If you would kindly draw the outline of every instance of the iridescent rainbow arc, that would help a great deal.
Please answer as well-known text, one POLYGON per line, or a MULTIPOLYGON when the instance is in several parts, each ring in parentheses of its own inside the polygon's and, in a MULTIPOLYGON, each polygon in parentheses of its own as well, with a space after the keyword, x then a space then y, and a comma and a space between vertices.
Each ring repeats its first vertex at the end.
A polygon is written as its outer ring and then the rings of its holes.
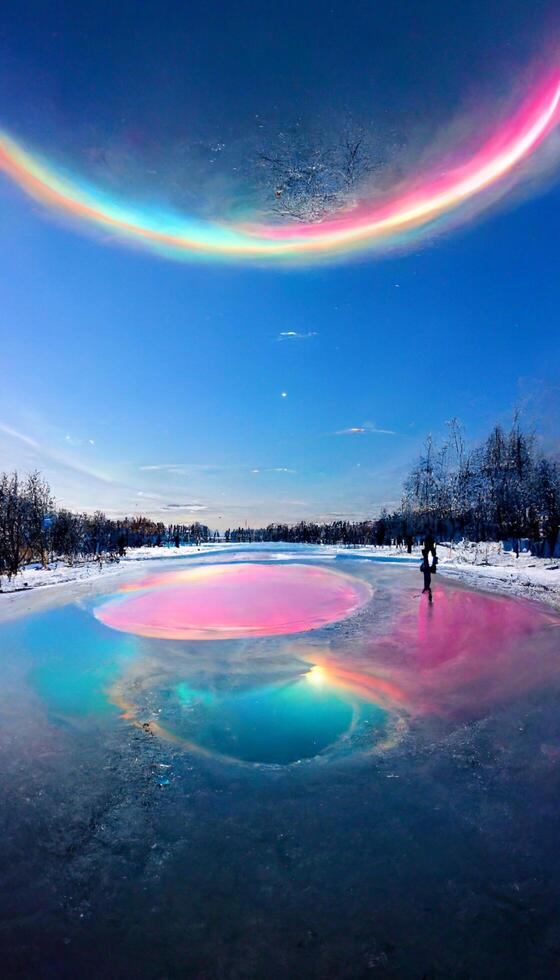
POLYGON ((0 167, 31 196, 56 210, 110 230, 120 238, 174 258, 207 258, 267 261, 317 261, 320 257, 370 249, 388 250, 423 234, 443 219, 451 220, 459 208, 495 186, 531 155, 560 119, 560 81, 557 75, 538 88, 518 111, 508 120, 467 160, 447 168, 445 172, 415 180, 413 190, 410 182, 380 203, 368 202, 338 217, 314 225, 239 225, 205 221, 140 204, 121 201, 78 177, 67 176, 59 169, 29 151, 5 133, 0 132, 0 167))

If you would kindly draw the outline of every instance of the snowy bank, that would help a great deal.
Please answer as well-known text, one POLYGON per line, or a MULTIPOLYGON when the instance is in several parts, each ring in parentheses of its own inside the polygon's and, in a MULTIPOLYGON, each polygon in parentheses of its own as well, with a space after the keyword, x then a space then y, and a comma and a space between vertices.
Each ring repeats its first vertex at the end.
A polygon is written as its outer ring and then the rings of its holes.
POLYGON ((560 609, 560 563, 559 559, 536 558, 529 552, 521 552, 517 558, 513 551, 505 551, 500 543, 463 543, 451 546, 438 545, 439 566, 438 571, 460 578, 478 587, 501 592, 511 593, 546 602, 560 609))

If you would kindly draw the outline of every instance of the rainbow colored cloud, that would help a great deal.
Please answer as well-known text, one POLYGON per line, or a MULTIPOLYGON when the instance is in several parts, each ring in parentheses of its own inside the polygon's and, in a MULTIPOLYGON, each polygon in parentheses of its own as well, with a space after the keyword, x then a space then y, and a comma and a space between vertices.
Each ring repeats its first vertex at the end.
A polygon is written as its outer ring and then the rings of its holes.
POLYGON ((470 158, 408 181, 382 200, 365 202, 341 216, 316 224, 305 225, 229 224, 206 221, 137 203, 125 202, 75 176, 71 176, 25 148, 6 133, 0 132, 0 168, 29 195, 55 210, 111 232, 118 238, 175 259, 213 259, 266 262, 315 262, 322 258, 369 250, 387 251, 406 244, 451 223, 465 206, 477 199, 480 206, 490 191, 499 187, 537 148, 560 120, 560 76, 556 73, 532 93, 521 107, 492 134, 470 158))

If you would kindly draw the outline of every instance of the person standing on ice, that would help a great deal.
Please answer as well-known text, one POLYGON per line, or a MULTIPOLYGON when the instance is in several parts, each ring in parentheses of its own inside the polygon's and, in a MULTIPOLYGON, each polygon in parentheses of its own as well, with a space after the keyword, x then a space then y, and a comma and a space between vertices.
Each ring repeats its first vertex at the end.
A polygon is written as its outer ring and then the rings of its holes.
POLYGON ((424 537, 424 549, 429 553, 431 552, 435 560, 436 554, 436 543, 433 535, 431 531, 428 531, 424 537))
POLYGON ((428 597, 430 604, 433 600, 431 585, 431 568, 429 558, 429 552, 428 548, 423 548, 422 553, 423 559, 420 568, 424 577, 424 587, 421 594, 428 593, 428 597))
POLYGON ((432 556, 431 568, 430 569, 434 575, 437 571, 438 558, 436 552, 436 542, 432 532, 426 532, 424 539, 424 548, 429 556, 430 552, 432 556))

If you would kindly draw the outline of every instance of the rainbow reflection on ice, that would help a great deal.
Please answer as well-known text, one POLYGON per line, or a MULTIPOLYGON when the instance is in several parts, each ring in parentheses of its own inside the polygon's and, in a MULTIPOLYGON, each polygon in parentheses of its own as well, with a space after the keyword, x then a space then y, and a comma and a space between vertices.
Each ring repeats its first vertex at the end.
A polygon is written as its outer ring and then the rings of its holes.
MULTIPOLYGON (((414 572, 360 566, 360 578, 316 565, 248 563, 244 561, 157 574, 125 588, 153 601, 148 606, 130 607, 126 596, 96 609, 98 619, 114 627, 116 609, 122 612, 119 628, 146 627, 146 614, 174 615, 169 630, 196 626, 194 642, 162 644, 159 632, 124 668, 106 693, 127 721, 192 753, 228 762, 282 765, 326 755, 339 758, 350 753, 384 753, 398 746, 411 721, 466 722, 543 684, 558 674, 557 658, 551 654, 558 625, 557 615, 526 601, 473 592, 441 580, 433 607, 413 593, 414 572), (349 609, 362 609, 361 617, 340 628, 322 632, 315 628, 351 614, 349 609), (200 639, 239 638, 240 644, 196 643, 200 639), (181 609, 181 589, 189 594, 189 604, 181 609), (234 621, 243 632, 231 633, 234 621), (282 639, 281 633, 299 633, 282 639)), ((150 619, 150 629, 160 629, 160 620, 150 619)))
POLYGON ((425 599, 399 611, 392 621, 388 632, 365 633, 354 642, 351 653, 334 645, 314 650, 315 665, 313 669, 316 684, 328 683, 349 692, 361 701, 375 702, 390 711, 404 711, 409 717, 432 716, 459 718, 477 717, 480 712, 542 686, 558 673, 558 658, 550 655, 551 648, 558 647, 558 616, 546 608, 521 599, 488 594, 453 587, 445 580, 438 583, 436 601, 432 606, 425 599))
POLYGON ((114 629, 142 636, 174 640, 230 639, 279 635, 309 631, 346 618, 368 602, 374 591, 366 581, 346 574, 315 566, 295 563, 277 566, 257 563, 213 564, 153 575, 124 590, 122 594, 97 608, 95 612, 97 619, 114 629))
MULTIPOLYGON (((162 976, 161 949, 167 976, 201 976, 202 949, 241 951, 256 976, 277 975, 269 952, 278 943, 286 951, 301 941, 304 959, 281 959, 282 976, 307 976, 318 961, 333 976, 339 963, 356 963, 360 977, 371 966, 371 922, 387 923, 387 937, 428 932, 430 942, 386 963, 391 976, 417 977, 435 962, 439 976, 495 976, 496 950, 512 949, 502 977, 556 976, 554 943, 546 961, 538 945, 531 960, 519 953, 518 934, 554 936, 560 892, 549 887, 560 880, 557 852, 560 763, 560 615, 542 604, 472 590, 443 574, 435 577, 433 606, 419 592, 421 578, 416 562, 413 568, 322 548, 281 546, 280 550, 249 548, 149 563, 156 582, 178 569, 221 562, 319 565, 371 583, 371 599, 350 618, 307 633, 210 641, 145 638, 106 627, 93 613, 109 599, 116 579, 95 576, 78 590, 48 589, 30 614, 30 596, 20 595, 22 615, 0 622, 2 741, 2 891, 9 948, 21 952, 21 976, 51 975, 84 976, 127 976, 132 962, 138 978, 162 976), (442 935, 458 933, 452 955, 441 958, 442 935), (463 956, 473 934, 483 936, 468 963, 463 956), (68 964, 67 955, 79 943, 86 955, 68 964), (496 939, 485 960, 480 954, 489 936, 496 939), (141 931, 156 941, 133 945, 141 931), (28 968, 30 951, 37 951, 37 970, 28 968), (318 938, 307 941, 310 919, 318 938), (108 950, 91 965, 94 949, 108 950), (342 946, 338 936, 348 932, 350 945, 342 946), (262 908, 275 920, 268 929, 262 908)), ((133 571, 124 566, 121 597, 140 597, 133 571)), ((232 976, 237 964, 225 959, 221 976, 232 976)))
POLYGON ((128 726, 179 751, 225 764, 274 766, 398 753, 403 738, 431 739, 559 686, 558 613, 520 598, 477 592, 438 574, 433 606, 418 594, 418 569, 342 556, 326 561, 322 551, 310 547, 303 552, 284 548, 271 554, 238 552, 224 556, 154 565, 156 571, 125 582, 119 592, 104 596, 97 582, 91 602, 73 603, 2 626, 2 644, 18 672, 24 668, 36 704, 45 706, 44 725, 112 730, 121 723, 123 739, 128 726))

